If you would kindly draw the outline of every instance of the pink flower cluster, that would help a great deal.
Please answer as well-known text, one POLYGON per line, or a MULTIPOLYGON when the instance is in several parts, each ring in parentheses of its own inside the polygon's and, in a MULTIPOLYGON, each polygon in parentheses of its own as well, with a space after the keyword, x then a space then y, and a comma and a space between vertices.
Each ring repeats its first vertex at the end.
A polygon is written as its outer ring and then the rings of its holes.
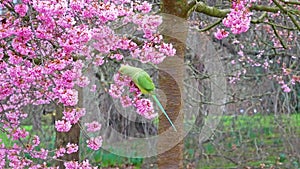
MULTIPOLYGON (((130 40, 123 37, 121 38, 116 35, 113 30, 108 27, 104 26, 98 29, 98 28, 93 30, 94 34, 92 38, 96 41, 93 43, 93 47, 103 55, 95 54, 93 62, 94 65, 100 66, 105 63, 105 60, 111 59, 115 59, 120 62, 125 57, 119 53, 108 55, 110 51, 121 50, 129 50, 133 58, 138 58, 143 63, 151 62, 155 64, 159 64, 163 61, 165 57, 170 56, 174 56, 176 52, 175 48, 170 44, 164 43, 160 40, 162 40, 162 36, 155 33, 153 30, 156 30, 157 26, 161 23, 160 18, 155 17, 151 18, 146 18, 147 20, 138 22, 140 19, 133 20, 139 25, 143 26, 142 30, 144 31, 145 35, 144 37, 149 40, 149 42, 145 42, 140 49, 136 43, 130 40), (154 23, 148 25, 151 20, 154 23), (146 23, 147 25, 142 25, 146 23)), ((140 17, 145 17, 144 15, 140 17)))
POLYGON ((77 161, 72 161, 64 162, 64 166, 68 169, 96 169, 99 167, 93 167, 89 162, 89 160, 85 160, 81 163, 80 163, 77 161))
POLYGON ((25 4, 19 4, 15 5, 15 8, 14 8, 17 13, 22 17, 24 17, 26 14, 28 10, 28 6, 25 4))
POLYGON ((136 108, 137 109, 137 113, 143 116, 148 119, 152 119, 156 117, 159 114, 155 113, 154 112, 153 103, 148 99, 139 99, 135 101, 134 105, 136 108))
POLYGON ((101 128, 101 124, 100 124, 96 121, 94 121, 90 123, 85 123, 85 125, 87 128, 87 132, 95 132, 100 130, 101 128))
POLYGON ((274 77, 275 79, 281 87, 281 88, 284 92, 288 93, 292 91, 293 86, 295 86, 296 82, 300 83, 300 77, 298 72, 288 68, 286 68, 286 64, 283 64, 282 73, 282 75, 273 75, 273 79, 274 77))
POLYGON ((88 140, 87 141, 88 146, 87 144, 87 146, 93 150, 98 150, 102 145, 102 141, 103 141, 101 136, 97 136, 99 137, 93 137, 88 140))
POLYGON ((227 30, 217 28, 217 32, 214 33, 214 36, 219 40, 220 40, 227 37, 229 34, 229 32, 225 31, 227 30))
POLYGON ((109 90, 109 94, 114 98, 119 98, 122 105, 124 107, 134 106, 135 107, 138 114, 148 119, 152 119, 156 117, 158 114, 154 112, 154 110, 152 102, 148 99, 146 99, 142 98, 141 92, 139 89, 128 76, 121 75, 120 73, 116 73, 114 77, 114 84, 112 84, 109 90), (126 91, 130 93, 131 94, 126 94, 125 90, 126 91), (124 89, 127 88, 127 90, 124 89))
MULTIPOLYGON (((222 22, 225 27, 230 28, 231 32, 234 34, 240 34, 246 32, 247 32, 250 27, 251 18, 252 14, 249 10, 249 6, 256 1, 250 0, 240 0, 236 1, 232 1, 232 6, 230 12, 227 16, 228 17, 224 18, 222 22)), ((217 29, 217 32, 215 33, 214 34, 216 38, 220 40, 227 37, 229 34, 229 32, 223 29, 217 29)))
MULTIPOLYGON (((39 137, 30 137, 30 133, 20 126, 22 120, 27 117, 27 113, 22 111, 25 106, 32 105, 45 105, 51 103, 61 103, 64 107, 76 106, 78 102, 78 92, 76 87, 87 87, 91 81, 83 75, 83 71, 91 65, 100 66, 112 60, 120 62, 126 57, 125 53, 144 62, 160 63, 166 57, 175 55, 175 50, 171 44, 163 43, 162 36, 158 34, 157 28, 162 22, 161 17, 149 14, 152 6, 146 2, 133 2, 129 0, 107 0, 103 1, 85 0, 70 1, 66 0, 51 0, 47 1, 33 0, 23 0, 16 4, 9 0, 0 1, 1 8, 6 8, 5 13, 0 16, 0 114, 1 130, 7 133, 9 139, 21 141, 12 146, 1 144, 0 155, 0 168, 46 168, 45 159, 49 158, 47 153, 53 151, 40 147, 38 152, 35 148, 41 146, 39 137), (134 23, 141 34, 141 44, 137 45, 134 41, 136 35, 126 36, 115 32, 116 26, 120 24, 134 23), (37 158, 40 160, 31 160, 26 157, 23 152, 30 154, 33 158, 37 158), (29 143, 29 138, 34 138, 28 146, 23 145, 24 142, 29 143)), ((123 98, 121 103, 125 106, 135 105, 141 114, 149 118, 153 116, 152 105, 146 100, 141 101, 138 89, 126 82, 127 86, 135 93, 135 97, 122 95, 122 86, 118 83, 110 89, 110 93, 117 98, 123 98), (141 108, 147 106, 148 108, 141 108)), ((69 110, 65 108, 63 119, 55 121, 55 129, 60 132, 68 132, 79 120, 85 113, 84 109, 75 109, 69 110)), ((101 137, 96 137, 87 144, 93 149, 99 148, 102 143, 101 137)), ((57 156, 78 151, 74 148, 61 149, 57 154, 57 156)), ((91 132, 97 130, 101 127, 94 124, 88 127, 91 132)), ((97 89, 94 85, 93 90, 97 89)))
POLYGON ((83 108, 79 109, 79 108, 75 109, 67 109, 63 111, 63 115, 62 120, 57 120, 55 123, 55 128, 60 132, 67 132, 71 129, 72 125, 77 123, 81 117, 85 115, 85 109, 83 108))
MULTIPOLYGON (((98 137, 93 137, 89 138, 86 142, 87 142, 87 146, 93 150, 98 150, 102 145, 103 140, 101 136, 96 136, 98 137)), ((85 125, 87 128, 87 132, 96 132, 100 130, 101 128, 101 124, 100 124, 96 121, 94 121, 90 123, 85 123, 85 125)))
POLYGON ((63 147, 61 147, 55 151, 55 154, 53 158, 55 159, 63 156, 66 154, 70 154, 74 153, 78 151, 78 145, 77 145, 73 143, 68 143, 65 148, 63 147))
POLYGON ((247 31, 249 29, 250 25, 251 17, 252 13, 249 10, 247 4, 248 4, 248 0, 241 0, 237 1, 233 1, 231 10, 227 17, 223 19, 223 23, 226 27, 230 28, 232 33, 235 34, 240 34, 247 31))

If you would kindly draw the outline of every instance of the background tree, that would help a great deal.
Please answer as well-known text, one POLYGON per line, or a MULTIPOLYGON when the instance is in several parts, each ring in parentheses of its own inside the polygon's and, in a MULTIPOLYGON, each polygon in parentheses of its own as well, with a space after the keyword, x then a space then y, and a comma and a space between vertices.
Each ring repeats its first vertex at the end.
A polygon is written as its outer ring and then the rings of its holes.
MULTIPOLYGON (((129 55, 145 63, 151 62, 158 64, 167 56, 172 56, 175 52, 171 45, 164 43, 156 30, 157 26, 161 23, 161 18, 150 13, 151 5, 145 2, 141 3, 121 0, 100 2, 87 0, 79 1, 24 1, 20 2, 8 0, 2 0, 1 5, 2 10, 1 21, 1 67, 0 72, 1 94, 1 129, 12 142, 8 143, 5 141, 1 146, 1 168, 7 166, 15 168, 50 166, 52 161, 57 161, 60 168, 88 167, 90 165, 88 160, 81 162, 79 158, 79 144, 80 129, 86 126, 86 131, 91 133, 100 130, 100 124, 94 121, 81 125, 79 121, 86 113, 81 100, 82 90, 79 88, 88 87, 90 80, 82 74, 89 67, 98 67, 108 62, 113 62, 117 65, 126 60, 129 55), (56 117, 55 121, 56 137, 56 144, 52 150, 45 147, 41 144, 40 137, 34 133, 30 134, 21 123, 30 112, 25 112, 24 106, 37 105, 49 105, 56 104, 56 117), (134 35, 119 34, 113 30, 130 23, 135 24, 141 36, 137 44, 134 40, 134 35)), ((98 150, 102 144, 102 137, 96 134, 92 137, 86 135, 88 147, 93 150, 98 150)), ((122 88, 115 88, 111 87, 110 93, 114 93, 118 98, 122 88)), ((95 86, 89 86, 95 92, 95 86)), ((140 98, 133 102, 138 102, 140 98)))
MULTIPOLYGON (((265 119, 269 118, 268 114, 275 114, 274 124, 283 130, 276 131, 286 136, 279 139, 293 144, 285 145, 286 149, 285 154, 292 153, 295 158, 299 158, 299 152, 295 151, 294 145, 298 143, 297 135, 297 130, 289 126, 283 127, 284 125, 282 113, 287 114, 289 120, 294 120, 292 114, 298 111, 299 100, 298 99, 298 78, 299 71, 298 66, 299 45, 297 41, 299 37, 299 3, 295 1, 218 1, 189 1, 187 4, 182 1, 171 2, 161 1, 151 2, 162 5, 161 11, 164 11, 164 3, 170 9, 182 9, 176 11, 187 12, 188 18, 190 22, 191 29, 196 32, 203 32, 210 36, 215 43, 215 47, 220 53, 223 64, 226 65, 226 75, 228 79, 229 88, 226 92, 228 100, 226 104, 226 114, 230 114, 236 116, 231 126, 235 129, 239 114, 246 114, 250 115, 259 114, 265 114, 265 119), (286 130, 292 131, 287 135, 286 130)), ((191 66, 197 76, 194 78, 203 80, 211 77, 204 71, 208 68, 201 66, 201 59, 197 55, 188 59, 193 59, 191 66)), ((225 156, 221 151, 216 155, 228 162, 232 162, 236 164, 241 164, 245 161, 252 161, 257 158, 243 160, 243 155, 238 156, 241 158, 225 156)), ((223 149, 217 144, 220 144, 220 139, 214 143, 216 149, 223 149)), ((200 103, 205 105, 212 104, 203 99, 200 103)), ((196 125, 201 126, 201 119, 196 125)), ((262 157, 264 153, 263 150, 259 156, 262 157)), ((193 41, 194 37, 186 40, 193 41)), ((238 143, 242 145, 246 145, 246 143, 238 143)), ((241 130, 238 134, 242 135, 241 130)))

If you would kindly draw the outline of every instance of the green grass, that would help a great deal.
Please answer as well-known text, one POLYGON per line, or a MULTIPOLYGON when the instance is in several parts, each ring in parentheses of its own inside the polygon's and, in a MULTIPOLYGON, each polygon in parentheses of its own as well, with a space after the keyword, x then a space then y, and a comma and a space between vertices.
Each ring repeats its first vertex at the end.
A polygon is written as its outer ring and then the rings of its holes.
POLYGON ((283 168, 292 168, 299 169, 299 163, 292 154, 286 150, 284 141, 287 136, 283 136, 282 133, 286 133, 292 136, 300 136, 300 114, 285 115, 281 115, 277 117, 273 115, 265 115, 257 114, 252 116, 244 115, 235 117, 231 116, 223 116, 221 119, 220 125, 218 129, 219 133, 217 132, 215 137, 224 137, 224 139, 217 142, 208 142, 203 145, 204 153, 209 157, 206 159, 200 159, 198 168, 242 168, 245 166, 250 166, 255 168, 259 168, 260 164, 264 164, 268 167, 283 168), (229 159, 241 159, 245 161, 240 166, 231 162, 229 159), (226 158, 214 156, 221 151, 221 155, 225 156, 226 158), (218 146, 224 149, 218 151, 218 146), (257 153, 259 154, 260 158, 258 158, 257 153), (238 156, 242 154, 242 158, 238 156), (234 150, 231 148, 236 147, 234 150))
MULTIPOLYGON (((17 142, 15 141, 10 140, 12 139, 7 138, 7 134, 2 132, 0 132, 0 139, 3 141, 1 142, 5 144, 4 145, 9 147, 13 145, 13 143, 17 142)), ((22 128, 23 128, 27 131, 31 131, 32 127, 33 126, 22 126, 22 128)))
POLYGON ((142 165, 143 159, 141 158, 128 158, 119 156, 104 150, 100 150, 93 154, 93 159, 95 162, 100 164, 102 166, 100 167, 121 166, 124 164, 135 165, 133 166, 139 167, 142 165))
MULTIPOLYGON (((242 153, 243 158, 247 160, 255 157, 257 148, 267 153, 262 159, 250 160, 242 165, 257 168, 263 163, 268 167, 277 166, 277 168, 291 168, 300 169, 300 161, 287 152, 284 147, 284 138, 281 134, 282 131, 291 132, 295 135, 300 136, 300 114, 285 115, 281 115, 277 117, 273 115, 263 115, 257 114, 252 116, 242 115, 237 117, 229 116, 222 116, 218 130, 214 137, 216 138, 221 137, 225 137, 217 143, 221 145, 222 149, 219 149, 213 141, 203 144, 203 150, 206 156, 199 159, 198 168, 205 168, 209 169, 214 168, 237 168, 241 167, 226 159, 214 156, 220 150, 224 156, 231 158, 237 158, 238 155, 242 153), (236 150, 232 151, 232 147, 236 147, 236 150), (283 163, 278 167, 278 162, 283 163)), ((143 158, 131 158, 121 157, 104 150, 94 151, 87 149, 82 154, 82 159, 86 158, 85 154, 89 154, 90 161, 103 167, 108 167, 113 166, 122 168, 124 164, 132 165, 139 169, 143 162, 143 158)), ((197 153, 199 153, 198 146, 198 138, 194 136, 190 135, 185 140, 185 153, 187 161, 193 161, 197 153)), ((41 146, 53 149, 55 140, 53 126, 44 126, 42 130, 46 131, 46 135, 41 143, 41 146)), ((5 145, 12 146, 14 142, 9 140, 4 133, 0 132, 0 138, 5 145)), ((22 127, 34 134, 32 126, 26 125, 22 127)))

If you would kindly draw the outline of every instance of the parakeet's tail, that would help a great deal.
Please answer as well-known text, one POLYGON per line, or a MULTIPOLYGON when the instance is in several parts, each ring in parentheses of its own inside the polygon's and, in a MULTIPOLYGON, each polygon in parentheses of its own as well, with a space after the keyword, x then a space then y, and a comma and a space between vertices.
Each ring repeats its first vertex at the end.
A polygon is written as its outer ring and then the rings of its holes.
POLYGON ((159 107, 166 117, 175 131, 177 132, 176 128, 169 117, 165 111, 163 107, 157 98, 156 95, 153 94, 152 96, 154 100, 158 105, 159 107))

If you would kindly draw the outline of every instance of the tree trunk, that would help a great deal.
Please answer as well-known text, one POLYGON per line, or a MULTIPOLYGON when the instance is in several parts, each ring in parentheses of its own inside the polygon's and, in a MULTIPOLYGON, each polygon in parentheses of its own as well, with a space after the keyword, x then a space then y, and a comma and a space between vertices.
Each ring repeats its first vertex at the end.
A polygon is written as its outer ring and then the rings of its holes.
POLYGON ((177 132, 174 131, 166 117, 162 114, 159 118, 159 137, 157 145, 158 152, 164 152, 158 155, 158 168, 163 169, 179 169, 183 168, 183 140, 180 140, 183 133, 183 112, 180 112, 183 106, 181 91, 183 84, 182 82, 175 81, 172 74, 169 74, 170 70, 176 73, 177 80, 179 79, 183 79, 183 63, 178 62, 178 58, 174 63, 173 58, 169 58, 162 64, 158 66, 163 70, 159 72, 159 88, 163 91, 165 95, 167 100, 165 109, 168 114, 170 118, 174 123, 177 130, 177 132), (172 146, 174 147, 169 147, 171 143, 178 143, 172 146), (169 148, 172 148, 167 151, 164 151, 169 148))
MULTIPOLYGON (((80 129, 79 122, 77 124, 73 125, 69 132, 57 132, 56 130, 56 140, 55 145, 58 150, 61 147, 67 147, 65 146, 69 143, 73 143, 79 146, 80 133, 80 129)), ((75 161, 80 161, 79 154, 80 148, 77 152, 70 154, 65 154, 64 156, 60 157, 58 161, 57 162, 57 167, 58 165, 60 169, 64 169, 65 168, 64 163, 64 161, 70 161, 74 160, 75 161)), ((56 120, 61 120, 63 115, 62 112, 63 112, 63 108, 62 104, 61 104, 56 107, 55 121, 56 120)), ((77 107, 83 108, 82 107, 83 105, 82 88, 78 89, 78 102, 77 107)), ((71 108, 75 108, 73 107, 68 107, 71 108)))
MULTIPOLYGON (((170 58, 166 58, 163 63, 159 65, 160 70, 159 75, 159 88, 163 91, 166 96, 167 101, 165 109, 168 114, 170 118, 173 122, 177 121, 175 125, 177 129, 177 132, 171 132, 170 124, 166 117, 162 115, 159 118, 159 129, 158 131, 160 136, 157 145, 158 152, 164 152, 158 155, 158 169, 183 169, 183 146, 184 148, 183 140, 178 140, 181 139, 177 136, 182 136, 183 132, 183 112, 179 113, 183 107, 182 97, 181 92, 183 88, 184 57, 185 53, 185 44, 181 42, 175 38, 167 38, 168 42, 173 44, 176 49, 176 55, 179 59, 170 58), (160 151, 167 147, 171 143, 177 143, 172 148, 167 151, 160 151), (168 134, 164 135, 165 131, 168 134)), ((163 13, 174 15, 181 18, 186 19, 187 15, 187 1, 185 0, 177 1, 179 0, 164 0, 161 8, 163 13)), ((184 32, 182 33, 187 33, 187 30, 180 30, 184 32)))

